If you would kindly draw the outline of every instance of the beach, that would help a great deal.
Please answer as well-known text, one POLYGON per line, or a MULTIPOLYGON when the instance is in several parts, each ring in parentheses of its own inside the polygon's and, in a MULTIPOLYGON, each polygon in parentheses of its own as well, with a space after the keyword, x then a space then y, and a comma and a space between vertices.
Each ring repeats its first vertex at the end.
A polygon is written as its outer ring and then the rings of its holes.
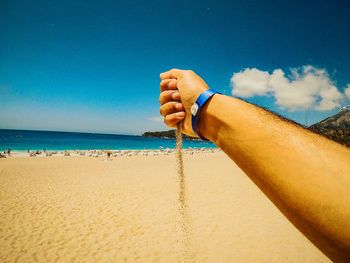
POLYGON ((58 156, 29 157, 25 154, 14 157, 0 159, 0 262, 331 262, 293 226, 234 163, 222 152, 218 150, 185 151, 184 158, 185 184, 185 205, 184 214, 180 213, 179 194, 179 182, 177 177, 175 155, 173 151, 159 151, 115 152, 109 161, 104 153, 90 156, 75 151, 65 157, 62 153, 58 156))

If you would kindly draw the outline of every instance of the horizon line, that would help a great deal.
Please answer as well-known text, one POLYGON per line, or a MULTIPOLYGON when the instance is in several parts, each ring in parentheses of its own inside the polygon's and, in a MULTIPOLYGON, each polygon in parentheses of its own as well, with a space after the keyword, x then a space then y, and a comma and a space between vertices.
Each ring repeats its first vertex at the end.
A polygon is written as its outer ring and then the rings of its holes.
POLYGON ((138 135, 132 134, 126 134, 114 133, 96 132, 78 131, 70 131, 54 130, 50 130, 32 129, 24 129, 4 128, 0 128, 0 132, 1 130, 16 131, 23 131, 42 132, 49 132, 74 133, 88 134, 107 135, 114 135, 127 136, 131 136, 142 137, 142 134, 136 134, 138 135))

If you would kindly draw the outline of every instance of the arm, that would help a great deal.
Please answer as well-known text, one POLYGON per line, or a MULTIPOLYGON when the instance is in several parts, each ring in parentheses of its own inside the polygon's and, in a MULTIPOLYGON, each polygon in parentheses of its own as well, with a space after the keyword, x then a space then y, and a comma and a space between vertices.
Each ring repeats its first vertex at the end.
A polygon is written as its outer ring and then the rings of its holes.
MULTIPOLYGON (((333 260, 341 261, 350 260, 350 151, 346 148, 320 136, 282 119, 275 115, 260 108, 235 98, 216 94, 202 109, 198 125, 200 134, 209 139, 219 146, 254 182, 300 231, 333 260)), ((193 72, 173 70, 160 75, 163 79, 161 86, 163 91, 160 98, 162 104, 161 111, 168 126, 174 126, 185 117, 184 132, 193 136, 190 123, 190 107, 201 92, 207 88, 206 84, 193 72), (181 98, 182 107, 172 107, 167 104, 181 98), (176 112, 184 111, 186 115, 176 117, 176 112)))

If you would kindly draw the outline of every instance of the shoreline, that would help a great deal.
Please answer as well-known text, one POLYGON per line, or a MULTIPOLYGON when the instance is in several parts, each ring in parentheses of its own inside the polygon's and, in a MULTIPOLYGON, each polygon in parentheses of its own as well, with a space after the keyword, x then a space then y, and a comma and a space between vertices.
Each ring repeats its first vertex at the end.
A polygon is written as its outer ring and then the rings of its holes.
MULTIPOLYGON (((0 128, 0 154, 8 151, 22 153, 42 151, 56 152, 73 151, 79 151, 100 150, 105 151, 110 150, 115 151, 119 150, 126 151, 156 150, 169 148, 170 149, 175 148, 175 140, 170 138, 169 139, 161 138, 151 138, 139 136, 125 135, 101 134, 75 133, 59 132, 31 131, 1 130, 0 128)), ((183 140, 183 149, 200 148, 217 148, 214 144, 202 141, 187 140, 183 140)))
MULTIPOLYGON (((10 155, 6 154, 2 159, 11 158, 23 158, 46 157, 95 157, 93 158, 103 157, 108 158, 108 153, 110 153, 110 160, 114 157, 129 156, 147 156, 170 155, 176 155, 176 149, 172 148, 162 148, 160 149, 151 149, 129 150, 125 149, 121 150, 100 150, 100 149, 82 150, 29 150, 29 152, 26 150, 12 150, 10 155)), ((207 153, 216 153, 221 151, 221 149, 217 147, 215 148, 209 148, 203 147, 199 148, 195 147, 190 147, 182 150, 183 154, 194 155, 192 154, 207 153)), ((3 154, 4 151, 0 152, 3 154)))

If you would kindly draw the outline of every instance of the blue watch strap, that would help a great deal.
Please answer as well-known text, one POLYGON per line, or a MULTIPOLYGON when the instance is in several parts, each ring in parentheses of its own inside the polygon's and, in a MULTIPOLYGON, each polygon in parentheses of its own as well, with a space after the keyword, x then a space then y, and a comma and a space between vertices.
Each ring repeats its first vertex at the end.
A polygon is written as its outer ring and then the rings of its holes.
POLYGON ((199 96, 191 108, 192 120, 192 128, 193 130, 201 139, 206 140, 208 140, 206 138, 202 137, 199 133, 197 125, 201 109, 205 104, 213 95, 217 94, 221 94, 221 93, 217 91, 212 89, 208 89, 199 95, 199 96))

